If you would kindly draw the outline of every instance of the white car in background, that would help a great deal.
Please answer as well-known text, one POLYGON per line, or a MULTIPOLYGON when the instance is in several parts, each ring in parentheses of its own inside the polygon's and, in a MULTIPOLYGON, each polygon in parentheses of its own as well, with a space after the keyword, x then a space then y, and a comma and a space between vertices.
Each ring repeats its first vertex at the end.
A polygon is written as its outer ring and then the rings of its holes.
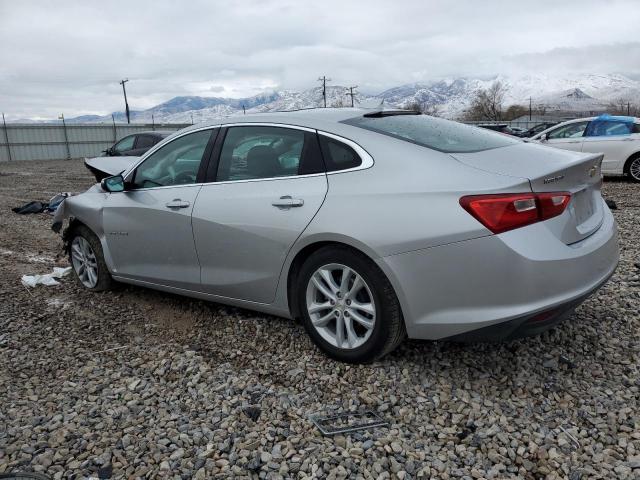
POLYGON ((635 182, 640 182, 640 119, 636 117, 602 115, 600 116, 573 120, 562 123, 543 131, 528 140, 557 148, 582 152, 603 153, 602 171, 603 175, 623 175, 628 174, 635 182))

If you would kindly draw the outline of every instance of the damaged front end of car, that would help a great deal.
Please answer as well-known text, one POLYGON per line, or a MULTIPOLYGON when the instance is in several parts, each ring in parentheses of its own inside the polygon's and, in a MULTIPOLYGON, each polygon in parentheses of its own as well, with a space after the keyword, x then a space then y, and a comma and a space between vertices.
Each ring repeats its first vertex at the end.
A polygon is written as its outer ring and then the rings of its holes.
POLYGON ((108 194, 99 184, 95 184, 86 191, 80 194, 67 197, 60 204, 56 210, 51 228, 55 232, 61 234, 63 242, 63 249, 68 255, 69 251, 69 243, 71 231, 79 225, 85 225, 95 233, 100 239, 104 238, 101 225, 102 213, 108 194))

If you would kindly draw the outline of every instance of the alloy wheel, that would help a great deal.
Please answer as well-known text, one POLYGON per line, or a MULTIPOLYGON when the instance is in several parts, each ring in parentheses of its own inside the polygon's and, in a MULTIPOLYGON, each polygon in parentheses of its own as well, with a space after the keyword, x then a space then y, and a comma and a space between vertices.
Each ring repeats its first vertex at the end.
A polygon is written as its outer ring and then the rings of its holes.
POLYGON ((361 275, 351 268, 345 265, 333 263, 318 268, 311 277, 308 283, 306 293, 306 307, 314 329, 321 335, 323 339, 335 347, 342 349, 354 349, 364 344, 372 334, 376 320, 376 309, 374 300, 371 290, 361 275))
POLYGON ((98 265, 96 257, 90 244, 83 236, 76 236, 71 243, 71 254, 72 264, 75 271, 82 284, 88 288, 93 288, 97 285, 98 279, 98 265))
POLYGON ((640 156, 633 160, 629 167, 629 172, 632 177, 637 181, 640 181, 640 156))

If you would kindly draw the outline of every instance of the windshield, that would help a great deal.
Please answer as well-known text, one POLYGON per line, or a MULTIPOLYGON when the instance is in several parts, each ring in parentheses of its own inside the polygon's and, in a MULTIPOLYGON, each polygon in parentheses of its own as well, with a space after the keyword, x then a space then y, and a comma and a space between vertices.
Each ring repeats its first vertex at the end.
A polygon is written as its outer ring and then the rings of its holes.
POLYGON ((342 122, 420 145, 446 153, 459 153, 480 151, 498 148, 519 143, 520 140, 484 129, 425 115, 392 115, 380 117, 355 117, 342 122))

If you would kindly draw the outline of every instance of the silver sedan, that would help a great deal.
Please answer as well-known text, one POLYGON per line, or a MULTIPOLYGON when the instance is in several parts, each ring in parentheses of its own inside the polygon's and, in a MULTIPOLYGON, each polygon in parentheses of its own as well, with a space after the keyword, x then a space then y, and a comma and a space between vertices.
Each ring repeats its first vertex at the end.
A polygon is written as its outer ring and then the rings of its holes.
POLYGON ((478 128, 404 111, 345 109, 322 109, 287 113, 249 115, 182 130, 161 142, 119 174, 105 179, 85 193, 67 199, 56 220, 69 220, 64 237, 75 273, 83 286, 96 291, 109 288, 113 280, 233 305, 300 320, 317 346, 333 358, 350 362, 370 362, 395 349, 405 337, 425 339, 506 339, 539 332, 556 324, 608 279, 618 264, 617 226, 600 193, 602 155, 549 149, 478 128))

